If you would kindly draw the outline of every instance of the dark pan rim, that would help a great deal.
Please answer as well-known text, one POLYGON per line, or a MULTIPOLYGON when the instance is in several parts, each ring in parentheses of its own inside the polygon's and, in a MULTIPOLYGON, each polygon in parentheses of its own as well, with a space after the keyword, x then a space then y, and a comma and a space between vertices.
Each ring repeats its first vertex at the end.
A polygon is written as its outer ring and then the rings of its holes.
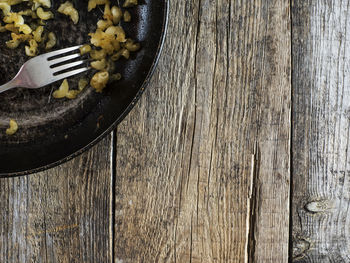
POLYGON ((99 142, 114 130, 117 126, 127 115, 133 108, 147 87, 154 73, 164 46, 167 31, 169 15, 169 0, 165 0, 164 10, 163 25, 161 37, 157 50, 156 55, 151 66, 149 71, 145 79, 136 95, 124 111, 111 126, 102 133, 95 139, 79 150, 64 158, 52 163, 36 168, 28 170, 18 172, 3 174, 2 175, 0 171, 0 178, 6 178, 27 175, 39 172, 55 167, 68 161, 76 157, 91 148, 99 142))

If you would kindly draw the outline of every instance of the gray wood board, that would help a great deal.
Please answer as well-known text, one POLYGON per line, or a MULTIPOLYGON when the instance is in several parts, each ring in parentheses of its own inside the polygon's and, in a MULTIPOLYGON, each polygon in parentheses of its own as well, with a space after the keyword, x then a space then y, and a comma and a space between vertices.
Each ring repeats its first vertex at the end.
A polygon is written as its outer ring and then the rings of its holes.
POLYGON ((350 125, 349 53, 348 36, 350 32, 349 21, 349 1, 342 0, 336 1, 315 1, 293 0, 293 133, 292 143, 293 161, 293 203, 292 207, 293 235, 293 262, 350 262, 349 249, 349 160, 348 156, 350 125))
POLYGON ((116 150, 116 173, 115 256, 116 262, 244 262, 249 257, 256 262, 288 262, 289 211, 291 82, 290 63, 291 54, 289 1, 230 1, 188 0, 190 1, 171 1, 169 32, 161 60, 150 86, 136 107, 118 128, 116 150), (256 177, 253 184, 253 196, 250 201, 252 156, 256 141, 258 145, 256 177), (249 207, 255 207, 251 217, 249 207), (248 201, 257 205, 247 205, 248 201))
POLYGON ((49 263, 60 262, 110 262, 112 253, 111 247, 112 243, 111 214, 111 135, 87 152, 76 158, 58 167, 37 174, 14 178, 0 179, 0 262, 45 262, 49 263))

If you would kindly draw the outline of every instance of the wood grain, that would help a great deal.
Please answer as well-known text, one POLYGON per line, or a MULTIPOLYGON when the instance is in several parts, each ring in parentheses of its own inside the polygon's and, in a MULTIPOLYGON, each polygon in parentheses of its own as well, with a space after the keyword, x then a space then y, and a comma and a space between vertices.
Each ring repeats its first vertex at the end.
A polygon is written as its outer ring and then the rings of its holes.
POLYGON ((350 101, 349 54, 350 16, 349 1, 342 0, 336 1, 315 1, 293 0, 293 7, 293 109, 293 186, 293 254, 294 262, 349 262, 349 248, 350 244, 349 221, 350 216, 349 209, 349 169, 350 101))
POLYGON ((160 63, 149 88, 135 108, 118 128, 115 142, 109 137, 87 153, 61 166, 39 174, 18 178, 0 180, 0 262, 206 262, 288 262, 291 117, 291 29, 289 0, 254 1, 232 0, 191 0, 185 1, 175 0, 171 2, 169 33, 160 63), (115 160, 111 151, 115 146, 115 160))
POLYGON ((110 238, 112 234, 110 226, 111 220, 110 216, 111 212, 111 135, 91 150, 69 162, 58 167, 34 175, 0 180, 0 262, 14 263, 21 262, 111 262, 111 245, 110 238))
POLYGON ((290 93, 291 89, 289 0, 258 1, 192 0, 184 1, 171 1, 169 32, 161 60, 150 87, 135 108, 118 128, 116 149, 115 262, 243 262, 249 258, 251 262, 288 262, 288 239, 290 152, 290 93), (254 208, 252 215, 246 210, 250 189, 251 157, 256 141, 258 146, 253 195, 254 208), (250 243, 246 236, 251 236, 250 243))

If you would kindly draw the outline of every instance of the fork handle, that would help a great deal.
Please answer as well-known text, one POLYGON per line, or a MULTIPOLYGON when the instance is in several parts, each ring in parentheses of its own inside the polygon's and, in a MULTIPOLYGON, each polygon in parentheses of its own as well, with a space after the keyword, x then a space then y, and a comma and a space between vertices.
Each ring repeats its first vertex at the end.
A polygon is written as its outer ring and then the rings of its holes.
POLYGON ((0 86, 0 93, 4 92, 13 88, 20 87, 20 83, 21 83, 19 79, 15 78, 5 84, 0 86))

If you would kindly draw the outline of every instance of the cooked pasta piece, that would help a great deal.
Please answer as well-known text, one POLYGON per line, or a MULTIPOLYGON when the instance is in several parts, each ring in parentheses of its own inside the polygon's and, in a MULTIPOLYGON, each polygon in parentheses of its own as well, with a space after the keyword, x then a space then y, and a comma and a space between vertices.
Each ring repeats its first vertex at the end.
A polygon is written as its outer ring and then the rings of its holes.
POLYGON ((84 90, 87 85, 88 85, 88 81, 84 78, 82 79, 80 79, 78 83, 78 90, 80 91, 84 90))
POLYGON ((35 11, 37 12, 37 16, 41 19, 44 20, 48 20, 53 18, 54 16, 52 12, 50 11, 44 11, 42 7, 40 7, 35 11))
POLYGON ((30 16, 34 19, 38 18, 38 17, 35 11, 31 10, 32 9, 28 9, 23 11, 18 12, 19 15, 26 16, 30 16))
POLYGON ((139 43, 135 43, 132 39, 127 39, 126 43, 125 41, 124 47, 128 50, 132 52, 138 51, 140 48, 141 47, 139 43))
POLYGON ((81 55, 87 54, 88 53, 92 50, 90 45, 86 45, 88 44, 84 45, 81 47, 80 46, 80 51, 81 55))
POLYGON ((109 78, 109 73, 106 71, 99 71, 101 72, 97 72, 92 78, 90 82, 91 86, 97 91, 95 92, 102 92, 102 91, 106 86, 108 82, 109 78))
POLYGON ((42 34, 44 30, 44 27, 42 26, 38 26, 34 32, 33 31, 33 36, 35 41, 40 42, 42 41, 42 34))
POLYGON ((79 20, 79 16, 78 12, 74 7, 72 3, 68 1, 64 2, 66 3, 61 4, 58 10, 58 12, 59 12, 66 15, 70 17, 74 24, 77 24, 79 20))
POLYGON ((4 17, 3 21, 6 23, 11 24, 9 23, 14 23, 15 26, 23 25, 24 23, 24 18, 20 15, 16 13, 9 13, 4 17))
POLYGON ((33 39, 32 38, 29 42, 29 46, 25 46, 25 49, 26 55, 32 57, 36 55, 38 51, 37 46, 38 48, 38 46, 37 42, 33 39))
POLYGON ((2 12, 5 16, 9 14, 11 10, 11 6, 7 3, 1 2, 0 4, 0 8, 2 11, 2 12))
POLYGON ((93 68, 101 71, 106 69, 107 65, 107 63, 106 59, 102 58, 104 59, 98 60, 91 62, 91 67, 93 68))
POLYGON ((34 0, 34 2, 35 2, 37 6, 43 6, 49 8, 51 8, 51 1, 49 0, 34 0))
POLYGON ((103 30, 104 30, 110 26, 114 25, 112 24, 114 23, 110 20, 99 20, 97 23, 97 28, 103 30))
POLYGON ((112 82, 120 80, 122 77, 123 76, 119 73, 115 73, 117 74, 112 74, 109 79, 110 82, 112 82))
POLYGON ((115 6, 114 5, 111 9, 112 14, 112 18, 113 22, 115 25, 119 23, 123 15, 122 11, 119 7, 115 6))
POLYGON ((18 47, 20 43, 20 41, 18 40, 8 40, 10 41, 6 41, 6 46, 11 49, 14 49, 18 47))
POLYGON ((125 11, 123 17, 124 21, 126 22, 130 22, 131 20, 131 14, 127 11, 125 11))
POLYGON ((109 1, 107 0, 89 0, 88 5, 88 11, 90 11, 95 8, 96 8, 97 5, 101 5, 108 4, 109 1))
POLYGON ((67 79, 64 79, 64 80, 60 86, 59 89, 53 92, 53 97, 58 99, 66 97, 69 90, 69 85, 67 79))
POLYGON ((29 34, 33 31, 32 30, 28 25, 24 24, 23 25, 19 25, 18 28, 19 28, 19 32, 23 32, 25 34, 29 34))
POLYGON ((107 54, 106 54, 105 50, 101 49, 102 50, 92 50, 90 53, 91 58, 95 60, 100 60, 106 57, 107 54))
POLYGON ((65 97, 69 99, 75 99, 80 92, 79 90, 69 90, 66 94, 66 95, 65 97))
POLYGON ((17 27, 16 28, 14 24, 6 24, 5 27, 6 30, 13 32, 17 34, 19 34, 19 29, 17 27))
POLYGON ((129 49, 128 51, 126 48, 124 48, 120 50, 111 57, 112 60, 115 61, 119 60, 122 56, 123 57, 127 59, 129 59, 130 55, 129 49))
POLYGON ((107 20, 113 20, 113 16, 111 10, 110 5, 111 4, 107 3, 105 5, 103 18, 107 20))
POLYGON ((14 119, 10 119, 9 124, 9 128, 6 129, 6 134, 8 135, 12 135, 16 133, 18 129, 18 125, 16 121, 14 119))
POLYGON ((123 7, 130 7, 134 6, 138 4, 138 1, 136 0, 125 0, 124 5, 123 3, 123 7))
POLYGON ((17 40, 21 42, 23 42, 31 40, 33 37, 32 35, 28 34, 19 34, 11 33, 11 36, 12 40, 16 41, 17 40))
POLYGON ((46 48, 47 50, 53 48, 56 44, 57 41, 56 36, 53 32, 50 32, 48 35, 48 42, 46 44, 46 48))
MULTIPOLYGON (((70 99, 75 99, 84 87, 80 90, 80 86, 78 90, 70 90, 69 84, 66 78, 62 83, 58 90, 54 91, 53 95, 52 96, 57 99, 67 98, 70 99)), ((83 86, 83 83, 79 84, 79 85, 83 86)))

